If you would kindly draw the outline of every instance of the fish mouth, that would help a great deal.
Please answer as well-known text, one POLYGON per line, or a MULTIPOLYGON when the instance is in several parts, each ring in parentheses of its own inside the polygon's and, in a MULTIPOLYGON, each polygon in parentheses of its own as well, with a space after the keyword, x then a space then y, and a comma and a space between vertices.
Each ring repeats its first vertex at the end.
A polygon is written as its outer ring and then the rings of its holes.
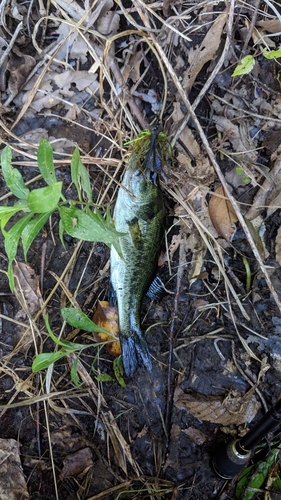
POLYGON ((172 157, 171 148, 170 144, 166 135, 162 128, 158 126, 152 128, 143 130, 134 140, 127 144, 131 144, 131 155, 129 161, 129 168, 138 170, 145 175, 149 183, 158 186, 158 177, 163 171, 163 164, 168 157, 172 157))

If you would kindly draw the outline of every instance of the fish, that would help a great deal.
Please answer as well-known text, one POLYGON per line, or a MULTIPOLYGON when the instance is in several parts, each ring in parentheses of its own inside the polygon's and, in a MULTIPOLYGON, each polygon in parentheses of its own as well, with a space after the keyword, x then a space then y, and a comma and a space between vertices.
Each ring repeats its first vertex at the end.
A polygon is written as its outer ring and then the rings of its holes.
POLYGON ((111 283, 118 306, 119 322, 119 334, 122 352, 122 358, 124 371, 127 377, 132 378, 138 366, 142 365, 151 373, 152 364, 148 346, 140 325, 140 312, 143 297, 155 277, 161 244, 164 232, 164 208, 163 197, 159 184, 159 175, 161 168, 162 160, 157 138, 159 133, 146 131, 147 135, 145 145, 136 143, 134 150, 128 162, 117 197, 113 217, 117 231, 126 234, 120 238, 121 255, 112 245, 111 252, 111 283), (141 150, 141 154, 137 152, 139 146, 141 150))

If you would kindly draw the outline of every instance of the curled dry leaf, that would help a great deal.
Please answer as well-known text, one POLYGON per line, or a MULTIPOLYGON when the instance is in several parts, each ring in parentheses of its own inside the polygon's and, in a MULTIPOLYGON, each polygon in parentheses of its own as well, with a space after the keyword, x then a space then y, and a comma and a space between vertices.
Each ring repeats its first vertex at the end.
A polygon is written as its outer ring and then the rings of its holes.
POLYGON ((63 479, 69 477, 82 476, 88 472, 89 468, 93 467, 94 463, 92 453, 90 448, 84 448, 79 450, 74 453, 67 455, 63 461, 63 469, 60 478, 63 479))
POLYGON ((228 241, 230 241, 235 231, 234 223, 238 220, 230 201, 226 199, 225 193, 223 187, 220 185, 215 191, 210 201, 209 206, 209 212, 211 220, 213 224, 219 235, 220 235, 228 241))
POLYGON ((184 72, 182 84, 184 89, 189 93, 195 81, 197 76, 205 64, 209 61, 213 60, 216 54, 218 49, 221 42, 221 38, 222 32, 227 18, 227 14, 228 13, 224 12, 216 18, 212 26, 209 30, 201 44, 197 49, 190 49, 189 54, 189 68, 184 72))
POLYGON ((36 62, 34 58, 21 52, 15 45, 13 50, 10 54, 7 70, 9 74, 8 84, 8 88, 9 96, 8 101, 11 102, 25 82, 36 62))
POLYGON ((23 262, 18 262, 14 265, 13 270, 15 278, 15 294, 19 301, 22 307, 22 309, 17 313, 16 318, 17 320, 22 319, 26 319, 27 316, 34 316, 41 308, 43 304, 43 300, 41 294, 39 284, 39 277, 30 266, 23 262))
POLYGON ((97 308, 93 317, 93 321, 102 328, 107 330, 110 334, 109 335, 100 332, 98 333, 93 332, 93 336, 97 342, 108 342, 105 347, 108 352, 112 355, 116 357, 121 354, 121 348, 120 341, 116 340, 119 336, 118 312, 116 307, 109 306, 109 302, 105 301, 98 301, 97 308))
MULTIPOLYGON (((33 269, 24 262, 17 262, 13 267, 13 271, 15 278, 15 295, 21 307, 15 315, 15 320, 25 322, 28 317, 34 317, 38 311, 42 308, 43 301, 39 285, 39 276, 37 276, 33 269)), ((19 342, 25 330, 24 328, 17 326, 14 339, 15 344, 19 342)), ((24 338, 26 345, 34 338, 30 329, 24 338)))
POLYGON ((231 394, 231 393, 225 398, 221 398, 213 396, 207 396, 198 394, 194 395, 184 393, 180 387, 177 387, 175 391, 174 398, 175 406, 180 409, 189 411, 195 417, 201 420, 223 425, 240 425, 246 422, 251 422, 261 406, 255 397, 250 393, 243 395, 235 393, 231 394))

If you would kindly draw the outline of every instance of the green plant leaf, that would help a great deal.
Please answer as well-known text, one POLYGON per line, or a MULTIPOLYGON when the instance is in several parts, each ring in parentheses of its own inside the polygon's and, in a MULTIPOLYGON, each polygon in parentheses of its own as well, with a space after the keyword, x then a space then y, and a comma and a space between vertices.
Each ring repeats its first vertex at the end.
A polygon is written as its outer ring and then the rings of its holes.
POLYGON ((81 196, 81 192, 79 182, 79 165, 81 161, 78 147, 76 146, 71 159, 71 178, 75 186, 78 193, 79 199, 80 202, 82 198, 81 196))
POLYGON ((88 171, 81 161, 80 155, 78 147, 76 147, 73 153, 71 161, 71 177, 76 187, 80 201, 82 200, 81 188, 83 189, 87 196, 89 202, 92 203, 93 201, 92 196, 92 192, 90 179, 88 171), (80 189, 80 182, 82 184, 80 189))
POLYGON ((29 209, 34 213, 43 213, 52 212, 56 209, 61 196, 62 182, 57 182, 49 186, 33 190, 29 194, 27 200, 29 209))
POLYGON ((264 48, 262 53, 265 58, 268 59, 280 58, 281 56, 281 47, 277 50, 268 51, 266 50, 268 49, 264 48))
POLYGON ((272 449, 267 456, 265 460, 245 469, 239 477, 236 489, 236 500, 252 500, 252 499, 256 493, 255 489, 259 489, 263 484, 268 474, 270 468, 277 459, 280 449, 272 449))
MULTIPOLYGON (((23 210, 23 208, 22 207, 18 207, 15 206, 11 207, 0 207, 0 219, 1 229, 3 233, 4 237, 8 234, 7 233, 4 229, 7 223, 14 214, 18 212, 23 210)), ((26 204, 25 210, 29 212, 27 205, 26 204)))
POLYGON ((52 213, 53 212, 50 212, 46 214, 42 214, 30 221, 25 227, 22 232, 22 242, 24 253, 24 257, 26 261, 27 256, 27 253, 33 241, 44 225, 45 224, 52 213))
POLYGON ((62 350, 60 350, 55 352, 49 353, 42 353, 37 356, 34 360, 32 364, 32 372, 35 372, 34 373, 47 368, 58 360, 64 357, 67 353, 62 350))
POLYGON ((281 489, 281 479, 279 475, 277 475, 273 482, 271 486, 275 491, 279 491, 280 493, 281 489))
POLYGON ((21 174, 17 169, 13 168, 11 164, 12 156, 11 148, 7 145, 2 152, 1 157, 1 165, 4 178, 7 185, 10 190, 17 198, 26 200, 29 193, 29 189, 25 185, 24 181, 21 174))
POLYGON ((37 154, 37 158, 38 166, 43 178, 48 185, 51 185, 57 182, 53 159, 53 149, 50 143, 45 139, 41 139, 38 150, 37 154))
POLYGON ((95 377, 96 380, 102 383, 105 382, 109 382, 113 380, 112 376, 106 373, 101 373, 103 374, 100 374, 96 376, 95 377))
POLYGON ((126 384, 123 377, 124 373, 123 365, 122 360, 122 356, 120 355, 114 359, 113 366, 113 368, 116 379, 121 387, 126 388, 126 384))
POLYGON ((236 167, 236 173, 239 175, 244 174, 244 169, 241 167, 236 167))
POLYGON ((71 379, 74 384, 78 387, 80 386, 79 378, 78 377, 78 364, 79 358, 77 355, 72 365, 71 370, 71 379))
POLYGON ((72 326, 76 328, 90 332, 102 332, 108 334, 109 332, 97 325, 88 318, 86 314, 81 311, 77 309, 72 307, 71 307, 61 309, 61 313, 64 320, 72 326))
POLYGON ((49 318, 47 314, 45 320, 45 321, 48 332, 50 336, 54 342, 56 344, 63 347, 66 353, 70 354, 78 350, 80 350, 84 349, 89 346, 83 344, 75 343, 62 339, 62 340, 57 338, 52 331, 49 322, 49 318))
POLYGON ((249 55, 247 56, 245 56, 241 61, 241 62, 235 69, 231 76, 233 77, 242 75, 247 74, 249 74, 252 70, 255 64, 255 60, 253 56, 249 55))
POLYGON ((4 243, 5 249, 6 252, 10 262, 15 258, 17 251, 19 240, 25 227, 28 223, 31 218, 31 217, 35 214, 31 213, 27 215, 26 215, 16 222, 8 232, 6 232, 5 237, 4 243))
POLYGON ((117 243, 119 237, 125 235, 122 233, 118 233, 113 225, 113 229, 111 223, 108 224, 98 212, 99 215, 95 214, 89 215, 74 206, 68 207, 59 207, 59 211, 64 229, 70 236, 83 240, 97 242, 97 241, 102 242, 108 245, 117 243))

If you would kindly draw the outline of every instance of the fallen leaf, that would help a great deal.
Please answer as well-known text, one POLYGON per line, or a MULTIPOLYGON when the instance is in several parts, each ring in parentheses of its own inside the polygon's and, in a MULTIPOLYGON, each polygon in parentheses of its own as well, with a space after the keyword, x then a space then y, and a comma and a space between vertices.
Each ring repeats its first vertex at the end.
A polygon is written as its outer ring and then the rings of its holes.
POLYGON ((238 220, 230 202, 225 198, 225 193, 223 187, 219 186, 215 191, 209 203, 209 212, 211 220, 213 224, 219 235, 220 235, 228 241, 230 241, 235 231, 234 223, 238 220))
POLYGON ((273 19, 261 20, 257 21, 256 26, 262 27, 264 29, 268 32, 271 33, 277 33, 281 32, 281 21, 278 19, 277 18, 273 19))
POLYGON ((177 470, 178 466, 179 451, 179 442, 181 430, 180 426, 177 424, 172 424, 170 435, 169 449, 163 470, 165 471, 167 468, 171 466, 172 468, 177 470))
MULTIPOLYGON (((43 301, 39 285, 39 276, 37 276, 33 269, 24 262, 17 262, 13 267, 13 271, 15 279, 15 288, 14 292, 21 307, 15 315, 15 320, 25 322, 28 317, 34 317, 42 307, 43 301)), ((17 326, 13 340, 15 344, 19 342, 25 332, 24 338, 25 342, 23 349, 26 349, 26 345, 34 338, 30 328, 27 332, 24 327, 17 326)))
POLYGON ((109 305, 109 302, 105 301, 98 301, 98 304, 95 313, 93 317, 93 322, 100 327, 105 329, 111 333, 109 335, 99 332, 100 333, 93 332, 93 336, 97 342, 108 342, 105 346, 106 350, 112 355, 116 357, 121 354, 121 348, 120 341, 115 339, 119 337, 118 311, 117 308, 109 305))
POLYGON ((212 26, 209 30, 201 44, 196 50, 190 49, 188 58, 190 65, 183 75, 182 85, 185 90, 189 93, 195 81, 197 76, 205 64, 209 61, 213 60, 216 55, 218 49, 221 42, 221 38, 222 32, 227 18, 227 14, 228 13, 224 12, 217 17, 212 26))
POLYGON ((35 59, 31 56, 23 54, 15 45, 13 50, 10 54, 10 58, 8 63, 7 70, 9 73, 8 89, 9 95, 8 101, 6 101, 6 104, 10 103, 13 99, 18 93, 21 88, 24 84, 32 69, 36 63, 35 59))
POLYGON ((53 73, 53 79, 57 86, 61 89, 65 88, 69 90, 72 84, 74 83, 79 91, 89 88, 95 93, 100 84, 97 81, 97 74, 93 74, 86 71, 74 71, 68 70, 61 73, 53 73))
POLYGON ((15 278, 15 294, 22 306, 22 308, 16 315, 16 320, 22 319, 26 319, 27 316, 34 316, 41 308, 43 304, 43 301, 39 285, 39 277, 31 267, 27 264, 23 262, 17 262, 13 267, 13 271, 15 278))
POLYGON ((20 445, 19 442, 13 439, 0 439, 0 498, 7 500, 16 500, 14 499, 29 500, 29 495, 21 464, 19 450, 20 445))
POLYGON ((182 430, 182 432, 188 436, 191 441, 192 441, 199 446, 202 446, 204 443, 208 438, 208 436, 204 433, 198 429, 197 429, 194 427, 190 426, 185 429, 182 430))
POLYGON ((230 393, 227 397, 222 398, 211 396, 207 396, 200 394, 194 395, 184 393, 180 387, 176 387, 174 395, 174 404, 179 409, 189 411, 192 415, 200 420, 227 426, 230 425, 240 425, 246 422, 249 423, 253 420, 261 405, 257 400, 256 397, 249 393, 245 395, 237 393, 230 393))
POLYGON ((94 463, 92 453, 90 448, 83 448, 72 454, 68 454, 63 461, 63 468, 60 477, 61 480, 68 477, 82 476, 88 472, 89 468, 93 467, 94 463))

